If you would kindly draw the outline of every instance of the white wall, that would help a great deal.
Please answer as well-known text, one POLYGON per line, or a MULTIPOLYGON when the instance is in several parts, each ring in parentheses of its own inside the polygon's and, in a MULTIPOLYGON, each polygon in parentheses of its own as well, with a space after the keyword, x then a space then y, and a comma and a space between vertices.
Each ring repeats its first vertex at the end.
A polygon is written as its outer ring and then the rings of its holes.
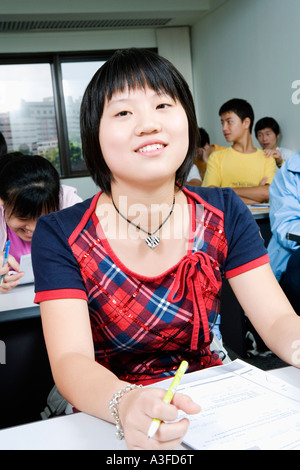
MULTIPOLYGON (((229 99, 236 97, 248 100, 253 106, 256 119, 266 116, 272 116, 279 122, 282 132, 281 145, 296 151, 300 151, 300 104, 292 104, 292 94, 300 103, 300 92, 292 88, 293 81, 300 80, 300 30, 299 26, 300 0, 229 0, 198 23, 192 30, 192 56, 194 80, 194 91, 199 125, 207 129, 212 141, 221 145, 226 145, 221 129, 218 111, 221 105, 229 99)), ((254 145, 259 145, 254 137, 254 145)), ((297 88, 300 89, 300 81, 297 88)))
POLYGON ((193 79, 191 55, 190 33, 190 29, 186 27, 182 28, 160 28, 156 30, 156 33, 158 49, 159 54, 169 59, 184 76, 192 92, 193 92, 193 79))
POLYGON ((71 186, 76 188, 77 190, 78 195, 84 200, 89 198, 96 194, 99 190, 99 189, 93 181, 91 177, 87 176, 87 177, 68 178, 64 178, 61 182, 62 182, 62 184, 71 186))

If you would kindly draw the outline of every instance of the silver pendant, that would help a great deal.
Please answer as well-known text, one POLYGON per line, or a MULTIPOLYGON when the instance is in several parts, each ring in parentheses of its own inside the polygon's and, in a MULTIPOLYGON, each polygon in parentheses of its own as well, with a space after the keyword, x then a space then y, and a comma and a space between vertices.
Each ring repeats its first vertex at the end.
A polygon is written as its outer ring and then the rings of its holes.
POLYGON ((156 248, 160 242, 160 238, 157 236, 149 235, 145 240, 146 244, 152 249, 156 248))

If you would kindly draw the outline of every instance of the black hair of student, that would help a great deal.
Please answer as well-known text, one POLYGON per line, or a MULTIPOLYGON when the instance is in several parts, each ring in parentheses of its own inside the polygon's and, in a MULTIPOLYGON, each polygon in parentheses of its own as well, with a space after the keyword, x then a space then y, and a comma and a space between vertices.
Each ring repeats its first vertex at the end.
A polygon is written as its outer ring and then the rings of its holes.
POLYGON ((200 139, 199 144, 198 146, 202 148, 207 144, 210 144, 210 139, 209 135, 205 129, 203 128, 199 128, 200 139))
POLYGON ((7 144, 4 136, 0 131, 0 156, 6 154, 7 152, 7 144))
POLYGON ((25 155, 19 152, 14 152, 0 156, 0 197, 4 203, 6 215, 21 218, 37 219, 40 215, 59 210, 60 181, 58 172, 54 167, 46 158, 36 155, 25 155))
POLYGON ((181 103, 187 115, 189 132, 189 146, 186 158, 176 173, 176 180, 179 184, 184 185, 197 151, 198 129, 193 99, 187 83, 181 74, 168 60, 149 50, 143 49, 131 48, 123 50, 116 51, 95 74, 87 87, 82 100, 80 117, 82 150, 87 168, 94 181, 105 193, 110 194, 111 190, 111 183, 113 176, 104 159, 99 142, 99 128, 105 102, 110 100, 115 92, 122 91, 127 87, 131 90, 148 86, 158 93, 165 93, 181 103))
POLYGON ((277 137, 279 136, 280 132, 280 127, 278 123, 274 118, 270 117, 264 117, 257 121, 256 125, 255 126, 255 136, 257 137, 258 132, 262 130, 267 128, 271 128, 277 137))
POLYGON ((252 132, 252 130, 254 122, 254 118, 255 118, 253 109, 251 105, 245 100, 243 99, 235 98, 228 101, 222 105, 219 111, 219 116, 220 116, 225 113, 229 112, 233 112, 238 115, 239 118, 243 121, 247 118, 249 118, 251 122, 249 127, 250 135, 252 132))

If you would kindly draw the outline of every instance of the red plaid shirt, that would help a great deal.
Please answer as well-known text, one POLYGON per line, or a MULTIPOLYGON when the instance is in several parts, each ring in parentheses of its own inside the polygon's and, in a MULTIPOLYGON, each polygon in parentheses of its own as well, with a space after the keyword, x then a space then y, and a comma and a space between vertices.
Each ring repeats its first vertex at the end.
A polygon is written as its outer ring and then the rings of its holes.
POLYGON ((210 351, 211 336, 210 332, 219 310, 221 279, 220 267, 226 256, 226 245, 222 218, 190 200, 194 208, 192 243, 188 254, 172 269, 156 277, 143 279, 131 272, 121 269, 103 234, 99 237, 97 231, 98 219, 93 215, 93 223, 88 225, 75 240, 71 247, 74 255, 79 264, 88 295, 89 308, 97 361, 113 371, 122 379, 132 382, 149 382, 172 375, 182 359, 188 359, 190 371, 215 365, 222 364, 217 354, 210 351))
POLYGON ((147 384, 173 375, 183 358, 189 362, 189 372, 203 368, 221 364, 218 354, 210 351, 211 331, 220 308, 220 294, 223 270, 226 277, 232 277, 268 262, 267 253, 257 225, 248 209, 231 189, 199 188, 191 193, 184 189, 192 209, 189 250, 180 262, 161 275, 152 278, 137 275, 120 264, 104 235, 95 212, 98 196, 68 209, 40 217, 35 231, 32 245, 33 265, 35 274, 36 294, 35 301, 66 298, 80 298, 88 301, 96 360, 124 380, 147 384))

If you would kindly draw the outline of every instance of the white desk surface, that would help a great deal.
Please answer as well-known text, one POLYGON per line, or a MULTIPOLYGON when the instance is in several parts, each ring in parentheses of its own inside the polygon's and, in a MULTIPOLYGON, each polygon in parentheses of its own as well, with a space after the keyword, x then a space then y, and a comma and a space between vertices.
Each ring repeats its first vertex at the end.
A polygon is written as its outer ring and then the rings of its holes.
POLYGON ((0 432, 0 450, 126 450, 126 446, 125 441, 118 440, 115 435, 115 426, 107 422, 83 413, 77 413, 75 414, 53 418, 47 420, 6 429, 0 432))
MULTIPOLYGON (((5 429, 0 431, 0 450, 126 450, 126 446, 125 441, 120 441, 116 439, 114 425, 83 413, 78 413, 70 415, 59 417, 20 426, 5 429)), ((300 388, 300 370, 293 367, 287 367, 268 371, 277 377, 284 380, 292 385, 300 388)), ((182 450, 187 449, 181 445, 178 450, 182 450)))
POLYGON ((26 308, 36 306, 34 303, 34 283, 30 284, 20 285, 11 290, 6 293, 0 293, 0 312, 3 311, 14 310, 22 308, 26 308))
POLYGON ((34 304, 34 284, 27 284, 18 286, 10 291, 6 293, 0 293, 0 322, 7 322, 32 318, 39 317, 40 313, 39 305, 34 304))

